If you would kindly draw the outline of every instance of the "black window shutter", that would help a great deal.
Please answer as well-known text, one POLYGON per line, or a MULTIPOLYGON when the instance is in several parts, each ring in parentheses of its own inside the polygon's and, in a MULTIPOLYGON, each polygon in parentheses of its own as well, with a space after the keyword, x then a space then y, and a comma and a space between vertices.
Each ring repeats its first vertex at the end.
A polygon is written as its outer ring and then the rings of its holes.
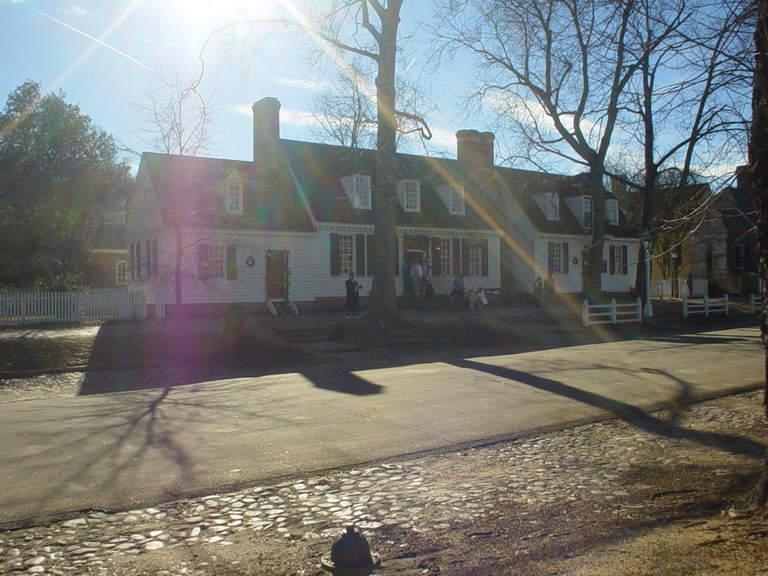
POLYGON ((469 268, 469 243, 467 238, 461 238, 461 271, 464 275, 468 272, 469 268))
POLYGON ((237 250, 236 245, 232 244, 227 246, 227 280, 237 280, 237 250))
POLYGON ((339 240, 339 233, 330 233, 330 270, 331 276, 340 276, 339 240))
POLYGON ((399 245, 399 237, 395 236, 394 240, 394 244, 395 250, 394 248, 395 268, 395 275, 397 278, 400 274, 400 268, 399 245))
POLYGON ((547 251, 548 257, 547 255, 548 267, 548 275, 552 275, 554 272, 554 242, 547 242, 547 251))
POLYGON ((488 239, 483 239, 481 246, 481 272, 482 276, 488 276, 489 272, 488 254, 489 250, 489 244, 488 239))
POLYGON ((562 272, 565 274, 569 274, 569 246, 568 242, 564 242, 561 249, 562 257, 562 272))
POLYGON ((373 276, 375 272, 375 267, 374 250, 375 244, 373 235, 365 235, 366 243, 366 262, 367 266, 366 275, 369 276, 373 276))
POLYGON ((355 272, 357 276, 365 276, 365 258, 366 254, 365 249, 365 234, 355 234, 355 272))
POLYGON ((452 256, 453 274, 458 275, 462 273, 461 266, 461 242, 459 238, 453 238, 453 252, 452 256))
POLYGON ((141 278, 142 274, 142 267, 141 246, 141 242, 136 242, 136 250, 137 272, 137 277, 141 278))
POLYGON ((616 255, 615 251, 616 247, 614 246, 610 246, 609 253, 610 260, 609 263, 609 274, 616 274, 616 255))
POLYGON ((201 280, 206 280, 210 278, 209 262, 208 257, 209 252, 208 248, 208 244, 200 243, 202 244, 198 244, 198 275, 201 280))
POLYGON ((621 245, 622 255, 622 268, 621 273, 626 275, 628 272, 628 245, 621 245))
POLYGON ((158 248, 157 239, 153 239, 152 241, 153 263, 153 273, 157 275, 158 267, 158 248))
POLYGON ((431 239, 431 260, 432 276, 440 276, 442 273, 440 259, 440 255, 441 239, 436 237, 431 239))
POLYGON ((149 278, 152 274, 152 263, 151 248, 151 244, 150 240, 146 240, 146 265, 147 275, 149 278))
POLYGON ((135 260, 135 244, 131 242, 130 249, 130 263, 131 273, 130 271, 131 278, 135 278, 136 263, 135 260))

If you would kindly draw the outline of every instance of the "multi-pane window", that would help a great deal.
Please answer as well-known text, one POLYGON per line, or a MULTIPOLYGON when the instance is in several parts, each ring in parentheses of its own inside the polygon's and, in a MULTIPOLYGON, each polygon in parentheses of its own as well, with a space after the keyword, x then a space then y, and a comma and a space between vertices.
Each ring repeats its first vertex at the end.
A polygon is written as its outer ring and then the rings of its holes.
POLYGON ((212 245, 208 245, 208 278, 224 278, 225 273, 226 255, 226 249, 225 245, 216 244, 212 245))
POLYGON ((227 209, 230 214, 241 214, 243 211, 243 190, 240 184, 231 183, 228 185, 227 200, 227 209))
POLYGON ((586 227, 592 227, 593 219, 593 214, 592 197, 588 196, 583 196, 583 225, 586 227))
POLYGON ((452 239, 448 238, 440 238, 439 268, 443 274, 451 274, 452 254, 452 239))
POLYGON ((609 224, 616 225, 619 223, 619 215, 618 200, 606 200, 606 219, 609 224))
POLYGON ((356 175, 354 178, 353 203, 354 207, 360 209, 371 209, 371 183, 370 176, 362 175, 356 175))
POLYGON ((569 274, 569 246, 567 242, 548 242, 547 250, 548 262, 548 273, 552 274, 556 273, 561 274, 569 274))
POLYGON ((351 234, 339 234, 339 249, 338 253, 339 263, 339 270, 340 274, 345 275, 355 271, 354 265, 355 261, 355 254, 354 250, 355 246, 355 237, 351 234))
POLYGON ((628 247, 624 244, 619 246, 610 246, 610 269, 609 267, 610 274, 619 274, 624 275, 628 274, 628 247))
POLYGON ((420 183, 415 180, 406 180, 398 183, 399 190, 401 196, 400 200, 405 211, 410 212, 420 212, 420 183))
POLYGON ((472 245, 469 247, 468 264, 468 272, 470 276, 482 276, 482 245, 472 245))
POLYGON ((120 260, 116 262, 116 280, 115 278, 116 285, 123 285, 127 284, 128 274, 128 260, 120 260))
POLYGON ((551 221, 559 221, 560 217, 559 212, 559 198, 557 194, 552 193, 548 193, 545 197, 547 219, 551 221))
POLYGON ((552 243, 552 247, 550 263, 550 268, 553 273, 561 273, 563 268, 562 263, 563 262, 562 255, 562 245, 559 243, 552 243))
POLYGON ((450 206, 451 214, 456 215, 465 215, 465 204, 464 189, 456 186, 452 186, 450 193, 450 206))

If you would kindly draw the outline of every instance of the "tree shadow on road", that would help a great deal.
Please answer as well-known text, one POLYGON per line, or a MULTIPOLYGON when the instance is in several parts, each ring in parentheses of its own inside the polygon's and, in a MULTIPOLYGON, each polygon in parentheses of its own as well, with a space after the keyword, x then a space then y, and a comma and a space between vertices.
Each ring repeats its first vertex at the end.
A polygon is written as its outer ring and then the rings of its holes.
MULTIPOLYGON (((699 431, 681 427, 676 416, 669 420, 664 420, 636 406, 554 380, 523 371, 506 367, 491 365, 469 359, 465 359, 452 362, 457 367, 486 373, 576 401, 608 412, 614 416, 645 431, 662 436, 686 440, 735 454, 757 459, 764 458, 766 445, 734 435, 699 431)), ((683 385, 683 389, 674 402, 679 411, 688 403, 689 393, 687 385, 683 385)))

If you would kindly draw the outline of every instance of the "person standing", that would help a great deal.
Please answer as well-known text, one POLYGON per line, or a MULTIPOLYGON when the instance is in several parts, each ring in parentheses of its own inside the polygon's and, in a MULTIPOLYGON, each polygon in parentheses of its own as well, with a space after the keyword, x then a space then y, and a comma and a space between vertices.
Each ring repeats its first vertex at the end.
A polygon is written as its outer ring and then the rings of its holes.
POLYGON ((551 306, 554 304, 556 291, 556 286, 551 271, 547 278, 544 282, 544 300, 546 306, 551 306))
POLYGON ((423 281, 424 275, 422 266, 417 261, 413 261, 411 268, 411 276, 413 280, 414 286, 414 291, 417 293, 422 293, 423 289, 423 281))
POLYGON ((359 293, 362 286, 356 281, 354 272, 349 272, 349 278, 345 281, 346 293, 346 297, 347 319, 351 319, 357 316, 360 302, 359 293))

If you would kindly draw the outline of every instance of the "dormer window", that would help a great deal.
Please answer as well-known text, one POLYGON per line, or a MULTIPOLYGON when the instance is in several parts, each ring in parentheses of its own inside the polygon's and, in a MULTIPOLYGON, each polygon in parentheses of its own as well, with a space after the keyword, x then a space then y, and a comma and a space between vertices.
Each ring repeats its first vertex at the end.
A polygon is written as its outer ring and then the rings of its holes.
POLYGON ((341 183, 354 209, 371 209, 371 180, 370 176, 362 174, 358 174, 341 177, 341 183))
POLYGON ((545 201, 546 215, 548 220, 553 221, 559 221, 560 217, 559 202, 559 196, 554 193, 549 193, 545 195, 545 201))
POLYGON ((227 186, 227 212, 231 214, 243 214, 243 187, 241 183, 229 182, 227 186))
POLYGON ((608 224, 615 225, 619 225, 619 211, 618 200, 612 199, 606 201, 606 219, 608 224))
POLYGON ((583 196, 583 218, 582 223, 585 228, 591 228, 593 224, 593 215, 592 196, 583 196))
POLYGON ((450 186, 450 211, 452 215, 465 215, 465 201, 464 188, 456 186, 450 186))
POLYGON ((364 209, 371 209, 371 181, 370 176, 364 175, 356 175, 354 178, 354 185, 353 204, 355 208, 364 209))
POLYGON ((404 180, 398 182, 398 196, 401 204, 406 212, 420 212, 420 183, 416 180, 404 180))

